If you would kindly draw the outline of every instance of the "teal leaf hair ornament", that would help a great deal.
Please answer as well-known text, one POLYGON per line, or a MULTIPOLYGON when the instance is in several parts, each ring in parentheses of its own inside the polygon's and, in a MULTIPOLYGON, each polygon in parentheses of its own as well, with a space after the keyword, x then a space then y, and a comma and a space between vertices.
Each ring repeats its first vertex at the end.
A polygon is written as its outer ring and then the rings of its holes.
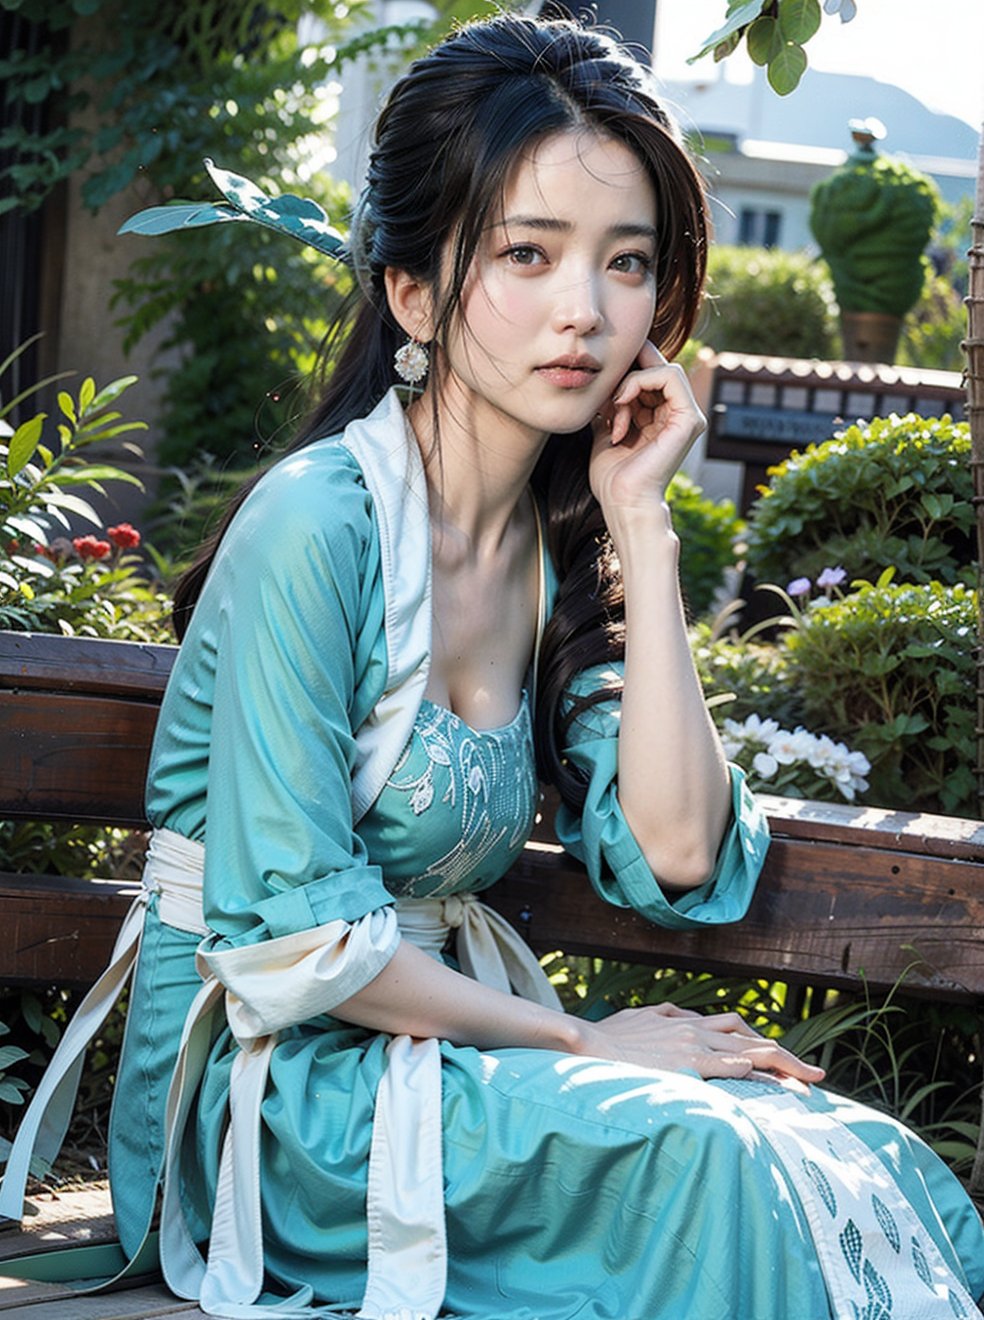
POLYGON ((227 201, 212 203, 177 203, 149 208, 139 212, 126 221, 117 232, 155 235, 217 223, 250 221, 287 235, 333 258, 345 260, 347 253, 342 235, 331 224, 326 212, 313 200, 288 193, 271 198, 246 177, 218 168, 209 158, 204 161, 207 172, 227 201))

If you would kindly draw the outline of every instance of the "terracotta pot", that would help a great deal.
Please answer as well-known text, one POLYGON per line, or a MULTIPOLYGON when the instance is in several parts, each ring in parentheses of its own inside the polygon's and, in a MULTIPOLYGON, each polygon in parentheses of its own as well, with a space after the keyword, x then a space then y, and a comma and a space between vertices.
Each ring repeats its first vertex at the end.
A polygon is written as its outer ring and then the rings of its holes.
POLYGON ((840 316, 844 358, 849 361, 894 363, 903 318, 892 315, 873 312, 842 312, 840 316))

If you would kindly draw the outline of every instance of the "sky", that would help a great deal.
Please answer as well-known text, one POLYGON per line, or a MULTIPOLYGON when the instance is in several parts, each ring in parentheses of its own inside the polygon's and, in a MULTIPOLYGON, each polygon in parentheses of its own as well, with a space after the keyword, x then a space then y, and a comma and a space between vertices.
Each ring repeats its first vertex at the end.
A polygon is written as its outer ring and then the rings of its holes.
MULTIPOLYGON (((845 25, 835 16, 824 14, 820 29, 805 47, 811 66, 819 71, 866 75, 901 86, 934 111, 955 115, 979 130, 984 119, 984 0, 857 0, 857 16, 845 25)), ((690 67, 685 62, 724 21, 726 0, 658 0, 655 68, 658 76, 666 80, 718 77, 718 70, 710 55, 690 67)), ((728 58, 726 76, 733 81, 749 81, 752 67, 742 49, 728 58)))

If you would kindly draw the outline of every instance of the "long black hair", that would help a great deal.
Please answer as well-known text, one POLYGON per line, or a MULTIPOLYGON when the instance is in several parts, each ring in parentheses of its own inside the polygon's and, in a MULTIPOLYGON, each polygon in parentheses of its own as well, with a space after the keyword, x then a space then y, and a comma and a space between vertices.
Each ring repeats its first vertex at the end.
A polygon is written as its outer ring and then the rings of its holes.
MULTIPOLYGON (((461 28, 416 62, 395 85, 377 121, 366 189, 354 216, 349 244, 360 288, 328 337, 318 375, 318 399, 291 450, 336 432, 373 409, 393 383, 393 355, 405 338, 390 312, 383 282, 387 266, 406 271, 431 288, 438 299, 434 338, 440 343, 459 307, 464 282, 483 231, 494 218, 513 164, 532 143, 574 128, 589 128, 628 145, 646 169, 656 196, 658 242, 654 265, 657 307, 650 336, 669 359, 683 346, 697 317, 705 273, 707 229, 704 188, 656 95, 650 74, 609 37, 567 21, 545 22, 517 15, 503 15, 461 28)), ((625 609, 617 561, 598 505, 588 488, 589 429, 575 436, 550 437, 538 462, 532 483, 547 514, 548 546, 560 580, 559 594, 542 645, 536 706, 539 771, 573 805, 583 800, 584 786, 560 754, 571 713, 562 700, 572 675, 587 666, 622 657, 625 609)), ((220 538, 250 487, 239 494, 217 533, 179 583, 175 595, 175 627, 182 637, 220 538)))

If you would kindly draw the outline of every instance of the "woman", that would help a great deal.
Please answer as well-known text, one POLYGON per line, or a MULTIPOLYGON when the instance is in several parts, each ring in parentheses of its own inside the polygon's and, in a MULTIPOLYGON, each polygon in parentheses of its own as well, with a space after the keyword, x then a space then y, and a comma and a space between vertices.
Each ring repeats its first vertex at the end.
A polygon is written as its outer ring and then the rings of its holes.
POLYGON ((696 318, 706 255, 702 189, 640 69, 607 39, 570 26, 506 16, 461 30, 412 67, 384 107, 350 249, 363 296, 320 405, 299 444, 247 493, 177 595, 183 645, 162 709, 147 793, 154 833, 144 927, 113 1114, 110 1169, 123 1249, 138 1252, 163 1175, 161 1257, 168 1283, 212 1315, 342 1314, 530 1320, 970 1314, 983 1285, 980 1224, 953 1178, 916 1138, 889 1120, 813 1089, 823 1074, 729 1015, 706 1018, 666 1007, 624 1011, 595 1024, 566 1015, 523 947, 471 897, 501 875, 520 851, 537 807, 537 768, 564 796, 557 830, 604 895, 678 929, 742 916, 765 852, 764 823, 720 749, 689 657, 665 487, 703 423, 674 355, 696 318), (405 407, 392 385, 396 373, 419 388, 405 407))

